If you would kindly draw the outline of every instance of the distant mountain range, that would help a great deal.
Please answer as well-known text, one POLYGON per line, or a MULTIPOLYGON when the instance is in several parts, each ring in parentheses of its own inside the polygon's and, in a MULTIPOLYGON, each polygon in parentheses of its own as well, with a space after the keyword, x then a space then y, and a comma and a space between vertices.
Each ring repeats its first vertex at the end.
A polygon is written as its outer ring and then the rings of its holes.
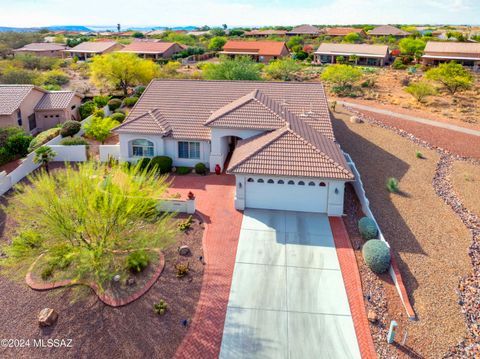
MULTIPOLYGON (((28 28, 16 27, 4 27, 0 26, 0 32, 31 32, 38 31, 41 29, 47 29, 51 31, 65 31, 86 32, 93 31, 97 32, 102 31, 117 31, 116 25, 112 26, 83 26, 68 25, 64 26, 57 26, 35 27, 28 28)), ((122 27, 122 31, 130 30, 139 31, 162 30, 168 27, 157 26, 149 27, 122 27)), ((167 29, 175 30, 181 30, 192 31, 198 28, 194 26, 185 26, 183 27, 170 27, 167 29)))

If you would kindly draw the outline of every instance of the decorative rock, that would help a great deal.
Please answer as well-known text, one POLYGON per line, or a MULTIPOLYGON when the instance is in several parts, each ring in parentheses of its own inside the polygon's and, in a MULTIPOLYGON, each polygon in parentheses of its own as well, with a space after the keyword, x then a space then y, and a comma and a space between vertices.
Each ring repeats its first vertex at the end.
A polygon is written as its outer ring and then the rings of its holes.
POLYGON ((178 252, 180 255, 185 256, 189 255, 191 253, 190 248, 186 245, 181 245, 183 246, 179 247, 178 252))
POLYGON ((350 118, 350 122, 353 123, 362 123, 363 121, 360 117, 356 116, 351 116, 350 118))
POLYGON ((120 275, 119 276, 118 274, 114 276, 113 279, 114 282, 119 282, 121 278, 120 275))
POLYGON ((377 322, 378 318, 378 317, 375 311, 374 311, 370 309, 368 312, 367 317, 370 322, 373 323, 377 322))
POLYGON ((136 282, 135 278, 131 277, 129 277, 128 279, 127 277, 126 284, 126 285, 131 286, 133 286, 136 282))
POLYGON ((40 311, 40 312, 38 316, 38 322, 40 326, 45 327, 53 325, 57 320, 58 318, 58 313, 54 310, 50 308, 45 308, 40 311))

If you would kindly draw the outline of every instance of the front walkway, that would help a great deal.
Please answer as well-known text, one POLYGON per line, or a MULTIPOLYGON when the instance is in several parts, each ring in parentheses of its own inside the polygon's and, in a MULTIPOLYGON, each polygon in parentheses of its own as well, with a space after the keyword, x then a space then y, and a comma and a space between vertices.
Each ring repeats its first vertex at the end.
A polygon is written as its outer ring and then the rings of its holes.
POLYGON ((328 217, 321 214, 247 209, 244 214, 227 312, 220 356, 221 359, 246 358, 297 358, 301 359, 314 358, 360 358, 360 353, 347 295, 328 217))
POLYGON ((213 175, 204 176, 192 175, 174 177, 170 192, 178 192, 185 196, 190 190, 195 194, 197 211, 204 219, 206 223, 206 229, 203 242, 203 248, 206 265, 200 297, 196 312, 186 336, 176 353, 175 358, 217 358, 219 353, 235 258, 242 217, 242 213, 234 209, 235 178, 227 174, 219 176, 213 175))

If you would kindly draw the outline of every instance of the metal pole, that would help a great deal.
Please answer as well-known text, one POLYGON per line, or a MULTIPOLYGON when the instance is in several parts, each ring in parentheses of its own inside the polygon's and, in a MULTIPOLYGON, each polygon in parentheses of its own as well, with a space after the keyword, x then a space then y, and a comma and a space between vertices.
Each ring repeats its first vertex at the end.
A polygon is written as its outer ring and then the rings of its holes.
POLYGON ((393 343, 395 339, 396 329, 398 325, 396 321, 392 320, 390 324, 389 332, 388 333, 387 337, 387 341, 390 345, 391 344, 393 343))

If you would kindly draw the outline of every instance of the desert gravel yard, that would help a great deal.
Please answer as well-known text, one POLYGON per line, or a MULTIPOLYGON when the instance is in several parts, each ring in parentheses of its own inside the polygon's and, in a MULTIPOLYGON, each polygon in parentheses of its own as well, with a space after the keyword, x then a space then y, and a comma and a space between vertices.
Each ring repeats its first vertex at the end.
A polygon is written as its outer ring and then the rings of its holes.
POLYGON ((407 345, 423 356, 430 358, 440 358, 466 334, 466 327, 456 291, 461 277, 471 273, 471 263, 467 253, 471 240, 469 232, 451 210, 435 193, 432 182, 439 156, 436 152, 422 148, 388 130, 365 123, 351 123, 349 114, 337 113, 333 124, 336 136, 343 149, 350 154, 358 167, 373 211, 387 240, 391 244, 413 306, 419 320, 410 322, 406 329, 408 333, 407 345), (391 195, 386 189, 385 184, 388 177, 394 177, 399 180, 401 193, 391 195), (421 151, 425 158, 420 160, 414 155, 417 150, 421 151))
POLYGON ((475 164, 461 161, 454 162, 451 177, 454 189, 457 193, 467 208, 478 216, 480 216, 480 166, 475 164))

